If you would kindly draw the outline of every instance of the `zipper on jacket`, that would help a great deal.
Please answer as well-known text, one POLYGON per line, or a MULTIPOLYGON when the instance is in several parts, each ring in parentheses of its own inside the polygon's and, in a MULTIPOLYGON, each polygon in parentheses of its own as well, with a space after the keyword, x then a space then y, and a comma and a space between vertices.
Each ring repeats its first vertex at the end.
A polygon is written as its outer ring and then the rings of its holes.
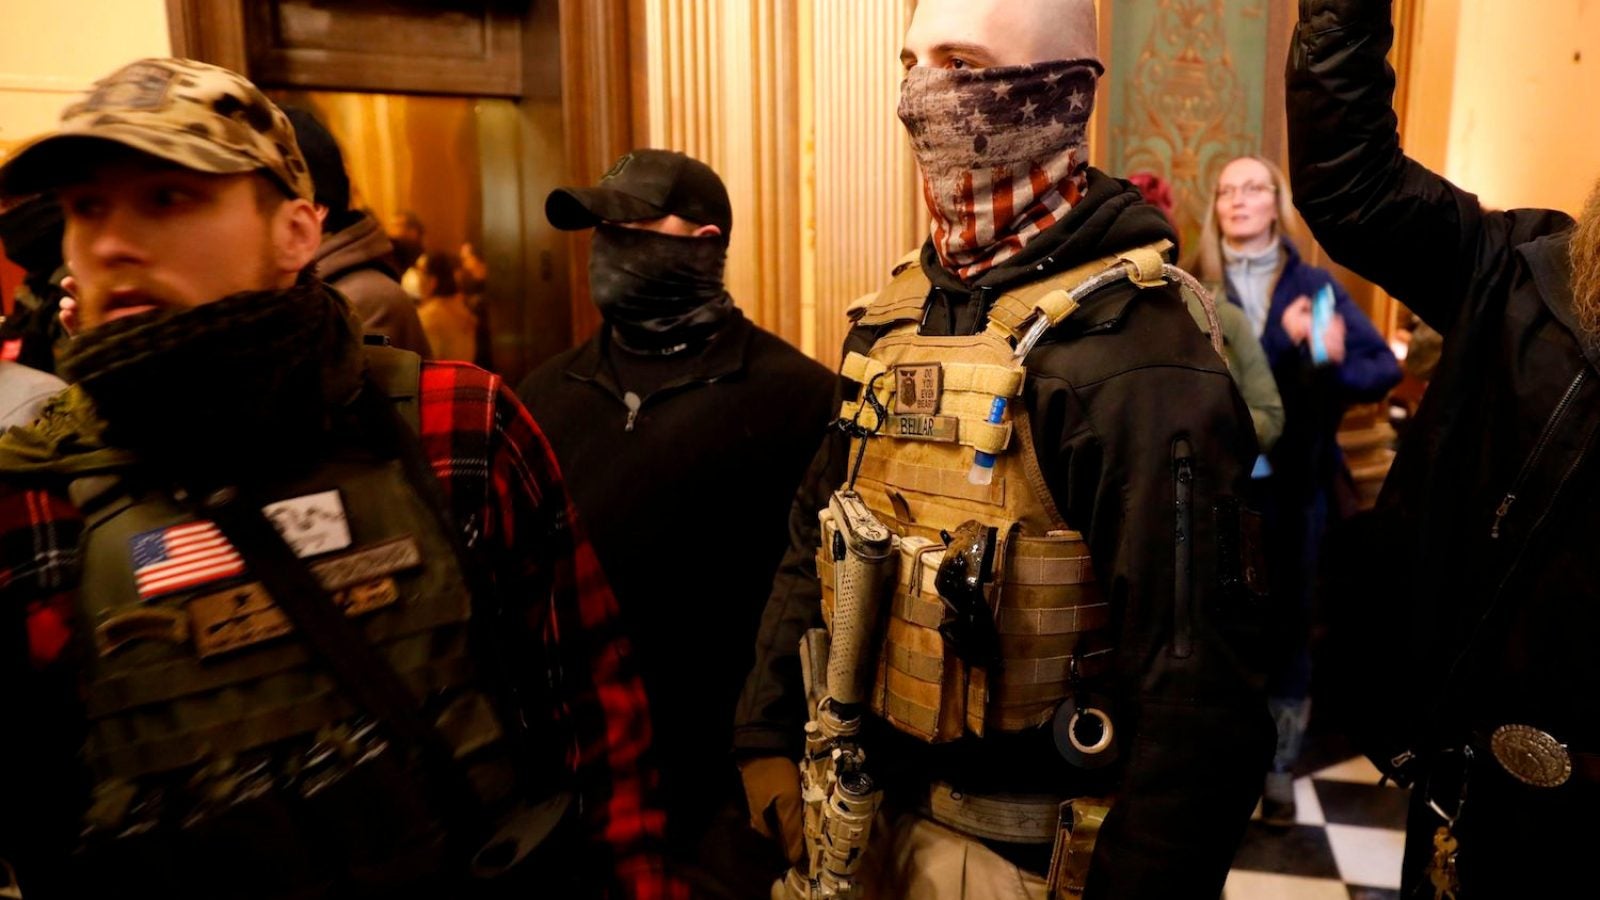
POLYGON ((1556 429, 1564 418, 1579 390, 1587 378, 1588 368, 1583 368, 1575 377, 1568 387, 1546 423, 1530 453, 1520 469, 1509 490, 1502 499, 1496 510, 1490 534, 1491 539, 1499 540, 1502 523, 1517 500, 1522 486, 1547 447, 1556 429))
POLYGON ((1173 444, 1173 465, 1175 481, 1175 506, 1174 621, 1173 656, 1186 659, 1192 654, 1193 579, 1193 508, 1194 478, 1191 446, 1187 438, 1179 438, 1173 444))
POLYGON ((624 394, 623 401, 628 410, 625 425, 625 432, 632 432, 642 405, 642 401, 638 394, 629 391, 624 394))

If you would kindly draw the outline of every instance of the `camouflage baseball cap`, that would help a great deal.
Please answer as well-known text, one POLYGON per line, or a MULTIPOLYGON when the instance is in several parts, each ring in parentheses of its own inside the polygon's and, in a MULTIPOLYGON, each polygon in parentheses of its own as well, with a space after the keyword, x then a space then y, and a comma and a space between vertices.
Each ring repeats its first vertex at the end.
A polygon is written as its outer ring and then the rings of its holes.
POLYGON ((0 168, 0 195, 25 195, 53 189, 81 174, 73 168, 80 155, 62 153, 69 145, 97 141, 114 142, 193 170, 226 175, 262 170, 292 196, 311 200, 314 191, 309 171, 295 140, 294 129, 283 112, 243 76, 226 69, 186 59, 152 59, 132 63, 100 81, 85 99, 63 110, 59 130, 22 145, 0 168))

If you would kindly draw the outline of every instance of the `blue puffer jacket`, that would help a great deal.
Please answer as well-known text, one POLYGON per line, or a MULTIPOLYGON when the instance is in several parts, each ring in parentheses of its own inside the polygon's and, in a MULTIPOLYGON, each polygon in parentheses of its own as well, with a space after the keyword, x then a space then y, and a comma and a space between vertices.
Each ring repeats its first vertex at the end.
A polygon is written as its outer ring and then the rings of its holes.
MULTIPOLYGON (((1260 338, 1281 394, 1285 412, 1284 433, 1268 457, 1278 480, 1280 497, 1308 500, 1317 492, 1329 488, 1343 461, 1336 437, 1344 413, 1350 404, 1380 401, 1403 377, 1399 365, 1382 336, 1341 285, 1327 271, 1304 262, 1293 243, 1285 238, 1280 245, 1284 264, 1274 288, 1266 324, 1260 338), (1336 313, 1343 318, 1346 328, 1346 352, 1343 364, 1318 367, 1312 363, 1309 344, 1294 346, 1281 324, 1284 311, 1300 297, 1313 298, 1325 283, 1333 287, 1336 313)), ((1227 284, 1227 298, 1236 305, 1241 304, 1233 284, 1227 284)))

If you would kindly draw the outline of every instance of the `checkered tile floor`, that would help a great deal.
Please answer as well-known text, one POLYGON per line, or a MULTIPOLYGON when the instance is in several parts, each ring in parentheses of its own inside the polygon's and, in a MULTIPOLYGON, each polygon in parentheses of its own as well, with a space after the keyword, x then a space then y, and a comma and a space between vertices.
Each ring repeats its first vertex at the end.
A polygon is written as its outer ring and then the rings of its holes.
POLYGON ((1392 786, 1378 787, 1379 773, 1365 758, 1353 758, 1316 771, 1295 781, 1297 824, 1287 830, 1273 830, 1253 820, 1236 857, 1224 893, 1224 900, 1398 900, 1408 792, 1392 786))

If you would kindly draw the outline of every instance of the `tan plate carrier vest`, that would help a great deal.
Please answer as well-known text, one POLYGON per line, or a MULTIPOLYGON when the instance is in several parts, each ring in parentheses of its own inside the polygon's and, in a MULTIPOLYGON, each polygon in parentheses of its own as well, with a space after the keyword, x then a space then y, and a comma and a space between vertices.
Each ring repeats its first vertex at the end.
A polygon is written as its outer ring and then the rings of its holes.
MULTIPOLYGON (((1143 288, 1162 284, 1162 253, 1171 245, 1163 242, 1095 261, 1027 285, 996 300, 983 333, 935 338, 917 334, 931 284, 918 264, 904 262, 889 285, 867 306, 857 325, 887 328, 866 355, 849 353, 840 374, 861 386, 861 398, 845 403, 840 415, 878 433, 868 440, 855 489, 867 505, 899 538, 898 570, 871 702, 873 711, 900 730, 935 744, 990 731, 1017 732, 1045 725, 1072 690, 1073 672, 1087 680, 1106 672, 1111 659, 1110 610, 1097 584, 1086 541, 1063 520, 1046 486, 1021 397, 1026 370, 1013 351, 1027 324, 1041 314, 1057 325, 1078 308, 1068 292, 1114 265, 1127 264, 1132 281, 1143 288), (987 587, 1004 663, 997 673, 966 665, 947 647, 938 630, 946 611, 933 583, 944 552, 940 530, 953 531, 970 519, 998 529, 999 541, 987 587), (991 484, 972 484, 967 475, 979 450, 996 456, 991 484), (987 421, 995 397, 1007 398, 1008 416, 998 425, 987 421), (871 385, 890 416, 881 424, 864 395, 871 385), (902 380, 907 391, 920 384, 919 399, 900 398, 902 380), (936 386, 930 392, 928 368, 937 366, 936 386)), ((835 585, 825 514, 823 549, 817 555, 824 619, 831 629, 835 585)), ((853 466, 862 439, 852 438, 849 460, 853 466)))

